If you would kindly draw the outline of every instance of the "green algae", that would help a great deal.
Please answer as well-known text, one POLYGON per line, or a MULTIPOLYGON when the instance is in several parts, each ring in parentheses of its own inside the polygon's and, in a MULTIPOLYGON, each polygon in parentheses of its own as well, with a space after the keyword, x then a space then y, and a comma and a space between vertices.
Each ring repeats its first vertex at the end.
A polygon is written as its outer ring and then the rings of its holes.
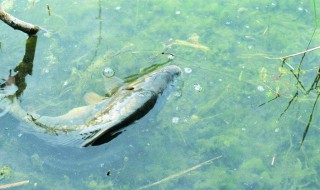
POLYGON ((2 180, 9 177, 12 169, 8 166, 4 166, 0 168, 0 180, 2 180))
MULTIPOLYGON (((51 32, 50 39, 39 34, 34 66, 33 75, 27 78, 28 86, 22 96, 22 105, 31 110, 46 114, 58 115, 74 107, 83 105, 82 97, 86 92, 93 91, 103 94, 103 80, 101 73, 105 67, 112 67, 116 72, 116 76, 124 78, 160 62, 152 58, 164 51, 175 54, 173 62, 183 69, 187 67, 192 69, 191 73, 183 73, 181 79, 183 84, 178 90, 178 95, 172 92, 165 101, 163 108, 144 125, 135 125, 119 136, 114 142, 98 148, 95 157, 84 158, 88 150, 78 153, 75 161, 89 160, 90 164, 77 164, 65 161, 66 171, 59 172, 57 164, 52 166, 45 158, 57 154, 63 154, 42 142, 43 149, 30 150, 33 146, 32 137, 16 137, 20 133, 12 130, 12 126, 18 125, 7 118, 5 124, 13 137, 3 130, 1 151, 5 151, 14 156, 19 152, 31 158, 28 162, 14 160, 5 162, 14 165, 15 180, 21 177, 31 179, 38 189, 135 189, 194 165, 215 155, 224 155, 219 161, 176 179, 155 187, 161 189, 298 189, 312 189, 320 188, 318 170, 319 121, 311 124, 312 131, 308 136, 302 151, 297 150, 308 116, 304 110, 310 110, 314 96, 302 97, 279 119, 289 100, 294 95, 295 83, 284 70, 279 70, 281 63, 263 57, 277 57, 304 50, 312 34, 314 20, 312 3, 305 1, 229 1, 210 2, 206 1, 124 1, 100 2, 101 14, 99 18, 99 4, 95 1, 86 1, 86 6, 64 2, 39 1, 32 8, 32 16, 24 3, 17 3, 15 9, 21 10, 18 16, 25 16, 28 21, 37 23, 51 32), (195 48, 178 45, 170 45, 170 40, 186 40, 194 33, 199 34, 199 43, 207 46, 211 50, 205 52, 195 48), (281 94, 280 98, 259 108, 257 106, 275 96, 275 92, 281 94), (48 17, 45 6, 49 2, 52 15, 48 17), (199 84, 203 90, 199 92, 194 89, 194 84, 199 84), (94 165, 93 169, 82 169, 89 165, 94 165), (264 91, 257 90, 258 85, 263 86, 264 91), (111 170, 111 176, 106 175, 106 169, 111 170), (172 122, 174 117, 179 118, 178 122, 172 122), (69 172, 73 167, 78 172, 69 172), (107 163, 100 168, 100 163, 107 163), (49 149, 53 154, 44 150, 49 149), (112 158, 115 154, 120 157, 112 158)), ((8 38, 1 37, 0 66, 1 76, 8 74, 8 70, 15 67, 22 57, 25 39, 2 25, 1 30, 8 38), (11 56, 1 56, 9 52, 11 56)), ((305 57, 305 71, 312 71, 300 74, 307 82, 317 70, 313 70, 319 53, 315 52, 305 57)), ((310 47, 320 43, 315 37, 310 47)), ((295 67, 299 57, 289 62, 295 67)), ((164 55, 160 60, 167 60, 164 55)))

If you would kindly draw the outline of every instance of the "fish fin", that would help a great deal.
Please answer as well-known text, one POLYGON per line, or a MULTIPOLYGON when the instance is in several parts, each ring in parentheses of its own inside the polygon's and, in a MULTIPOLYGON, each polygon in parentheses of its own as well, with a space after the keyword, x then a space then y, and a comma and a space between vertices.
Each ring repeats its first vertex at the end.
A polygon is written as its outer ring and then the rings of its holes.
POLYGON ((27 134, 25 135, 35 136, 39 139, 43 140, 46 143, 53 146, 60 145, 58 146, 78 147, 79 147, 79 144, 83 143, 83 141, 80 136, 81 135, 77 132, 63 133, 55 134, 47 132, 44 130, 26 123, 21 123, 19 124, 19 128, 21 132, 22 135, 27 134))
POLYGON ((98 103, 105 99, 105 97, 99 95, 93 92, 89 92, 84 95, 84 99, 86 103, 86 104, 91 105, 97 104, 98 103))
POLYGON ((116 121, 108 123, 107 126, 103 125, 103 124, 101 125, 93 126, 80 132, 80 134, 85 142, 84 141, 81 145, 82 147, 86 147, 91 145, 104 134, 111 130, 115 125, 120 123, 123 121, 121 120, 117 121, 116 121))
POLYGON ((83 141, 78 135, 72 134, 61 134, 57 135, 47 134, 41 134, 36 137, 39 137, 48 143, 52 145, 57 145, 71 147, 79 147, 79 143, 80 145, 83 141))

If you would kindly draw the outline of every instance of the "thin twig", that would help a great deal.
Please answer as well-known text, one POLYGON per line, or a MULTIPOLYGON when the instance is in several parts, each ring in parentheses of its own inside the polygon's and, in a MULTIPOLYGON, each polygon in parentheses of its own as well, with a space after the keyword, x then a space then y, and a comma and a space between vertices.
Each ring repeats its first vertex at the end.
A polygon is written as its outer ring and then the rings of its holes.
POLYGON ((281 57, 266 57, 264 58, 271 59, 278 59, 282 60, 282 61, 292 57, 307 53, 320 49, 320 46, 318 46, 307 50, 296 53, 281 57))
POLYGON ((175 178, 180 177, 185 174, 192 171, 197 169, 205 165, 210 164, 215 160, 219 159, 223 156, 219 156, 214 158, 213 158, 201 163, 190 168, 177 173, 169 176, 158 181, 147 185, 139 188, 139 190, 144 189, 146 189, 153 186, 158 185, 165 182, 175 178))
POLYGON ((26 181, 17 182, 9 184, 1 185, 0 184, 0 189, 6 189, 10 188, 24 185, 29 183, 29 180, 24 180, 26 181))

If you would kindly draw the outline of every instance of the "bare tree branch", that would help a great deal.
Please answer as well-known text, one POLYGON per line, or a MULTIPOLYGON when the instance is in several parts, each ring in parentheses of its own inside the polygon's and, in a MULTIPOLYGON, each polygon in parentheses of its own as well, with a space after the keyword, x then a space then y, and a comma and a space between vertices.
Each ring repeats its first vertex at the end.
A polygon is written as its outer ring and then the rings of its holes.
POLYGON ((37 26, 23 21, 18 19, 2 10, 1 8, 0 11, 0 20, 1 20, 13 28, 21 31, 28 34, 29 36, 34 35, 38 32, 40 28, 37 26))

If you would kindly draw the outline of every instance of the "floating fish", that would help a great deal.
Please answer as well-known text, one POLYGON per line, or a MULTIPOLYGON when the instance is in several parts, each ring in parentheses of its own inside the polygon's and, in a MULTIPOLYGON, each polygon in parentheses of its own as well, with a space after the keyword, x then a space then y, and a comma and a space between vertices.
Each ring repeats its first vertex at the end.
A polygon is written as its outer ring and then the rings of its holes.
MULTIPOLYGON (((86 106, 75 108, 63 115, 56 117, 42 116, 35 114, 30 114, 22 110, 18 103, 12 104, 10 112, 25 121, 34 125, 36 129, 57 135, 66 134, 65 137, 72 138, 77 140, 81 140, 81 146, 99 145, 108 142, 121 133, 120 130, 146 115, 155 105, 159 97, 175 77, 179 75, 181 71, 179 67, 172 65, 156 70, 131 82, 122 86, 109 98, 96 98, 99 102, 86 106)), ((94 96, 96 95, 90 94, 88 96, 94 96)))

